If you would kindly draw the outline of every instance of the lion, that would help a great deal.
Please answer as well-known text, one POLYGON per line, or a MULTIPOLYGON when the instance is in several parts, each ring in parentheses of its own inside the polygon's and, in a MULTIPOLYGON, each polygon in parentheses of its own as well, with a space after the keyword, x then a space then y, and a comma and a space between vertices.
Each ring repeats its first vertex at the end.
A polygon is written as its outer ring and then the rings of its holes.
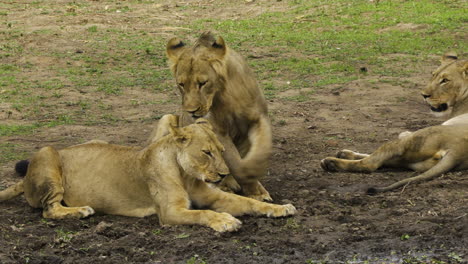
POLYGON ((52 147, 44 147, 35 154, 30 161, 25 178, 16 184, 0 192, 0 201, 10 199, 23 193, 28 203, 33 207, 43 209, 42 217, 55 219, 70 218, 83 218, 96 213, 140 217, 157 214, 161 225, 203 225, 211 228, 218 232, 229 232, 238 230, 242 222, 234 217, 246 214, 265 215, 269 217, 281 217, 296 214, 296 209, 292 204, 278 205, 268 203, 226 192, 212 186, 216 184, 229 174, 229 170, 224 161, 222 155, 224 148, 215 135, 210 124, 205 119, 199 119, 194 124, 181 128, 177 127, 178 117, 173 115, 167 115, 162 118, 158 127, 158 138, 151 144, 143 149, 109 144, 98 141, 94 141, 57 150, 52 147), (191 210, 191 204, 201 210, 191 210))
POLYGON ((432 179, 451 170, 461 170, 468 169, 468 61, 459 61, 454 54, 445 54, 442 59, 442 65, 434 72, 430 83, 422 91, 422 95, 431 108, 432 112, 443 113, 451 118, 439 126, 428 127, 414 132, 407 131, 400 134, 398 139, 382 145, 372 154, 364 154, 345 149, 338 152, 337 157, 327 157, 319 163, 324 170, 331 171, 372 172, 383 166, 390 167, 408 168, 422 173, 416 176, 402 180, 385 187, 372 187, 367 190, 368 193, 373 193, 389 191, 408 184, 432 179))
POLYGON ((272 152, 272 135, 270 122, 268 116, 267 103, 262 91, 259 87, 253 73, 244 60, 239 54, 227 46, 222 36, 216 38, 209 32, 204 32, 198 39, 193 46, 189 47, 178 38, 172 38, 167 45, 167 57, 179 91, 182 97, 180 125, 185 126, 193 123, 198 118, 204 117, 211 123, 218 138, 226 149, 223 156, 233 176, 222 180, 226 190, 230 190, 258 200, 272 201, 271 196, 258 180, 266 174, 269 158, 272 152))

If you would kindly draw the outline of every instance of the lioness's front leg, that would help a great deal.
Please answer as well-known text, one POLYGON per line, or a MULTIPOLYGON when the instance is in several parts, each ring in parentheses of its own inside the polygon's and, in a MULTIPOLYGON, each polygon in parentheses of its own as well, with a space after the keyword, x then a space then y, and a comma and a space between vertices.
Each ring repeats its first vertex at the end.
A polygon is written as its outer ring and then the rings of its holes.
POLYGON ((369 154, 366 154, 353 151, 346 149, 342 149, 344 150, 340 150, 336 155, 337 158, 351 160, 359 160, 365 158, 369 156, 369 154))
POLYGON ((220 213, 210 210, 190 210, 190 200, 182 182, 177 182, 177 178, 172 178, 172 180, 163 182, 149 181, 148 186, 155 202, 158 206, 158 216, 161 225, 194 225, 196 224, 206 226, 211 228, 218 232, 230 232, 238 230, 241 226, 241 221, 227 213, 220 213))
POLYGON ((211 188, 203 183, 191 192, 191 198, 194 203, 202 207, 206 206, 218 212, 225 212, 235 216, 246 215, 244 214, 257 215, 265 215, 268 217, 280 217, 293 215, 297 212, 295 207, 291 204, 279 205, 263 202, 250 198, 230 193, 223 192, 216 188, 211 188))

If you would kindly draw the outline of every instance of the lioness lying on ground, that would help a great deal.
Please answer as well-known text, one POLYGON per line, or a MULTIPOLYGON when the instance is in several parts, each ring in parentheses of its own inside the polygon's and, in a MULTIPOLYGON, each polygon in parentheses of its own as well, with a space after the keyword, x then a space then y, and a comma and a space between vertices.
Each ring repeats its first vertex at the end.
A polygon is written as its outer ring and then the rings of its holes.
POLYGON ((419 130, 408 135, 380 146, 376 151, 369 155, 357 153, 349 150, 343 150, 338 153, 336 157, 327 157, 321 161, 321 167, 328 171, 372 172, 383 166, 391 167, 408 168, 417 171, 425 172, 419 175, 399 181, 389 186, 380 188, 377 187, 369 188, 368 193, 382 192, 392 190, 412 182, 417 182, 432 179, 440 175, 453 169, 461 170, 468 169, 468 125, 462 123, 461 125, 439 126, 430 127, 419 130))
POLYGON ((234 178, 230 176, 223 180, 222 186, 235 192, 240 192, 249 197, 261 200, 272 200, 269 194, 259 181, 266 173, 269 159, 272 151, 272 141, 271 128, 267 111, 267 104, 262 91, 258 86, 253 73, 242 57, 227 46, 221 37, 215 38, 211 33, 206 32, 190 47, 177 38, 171 39, 167 45, 167 56, 180 93, 182 98, 180 125, 185 126, 194 122, 197 118, 204 117, 211 123, 218 138, 226 149, 223 156, 234 178))
POLYGON ((89 216, 96 212, 108 214, 142 217, 157 213, 161 224, 196 224, 208 226, 219 232, 234 231, 241 227, 241 222, 233 216, 248 214, 258 214, 274 217, 293 215, 297 211, 292 204, 276 205, 262 202, 249 198, 225 192, 211 186, 230 173, 222 157, 223 148, 206 120, 200 118, 197 123, 183 128, 173 127, 178 121, 177 116, 167 115, 160 120, 157 137, 152 144, 143 149, 114 145, 96 141, 66 148, 58 151, 51 147, 43 148, 31 158, 25 179, 0 192, 0 201, 10 199, 24 192, 25 198, 32 207, 43 208, 43 218, 80 218, 89 216), (191 204, 199 208, 209 208, 213 210, 190 210, 191 204))
POLYGON ((326 170, 333 171, 372 172, 383 166, 406 168, 424 172, 420 175, 402 180, 386 187, 368 189, 369 193, 389 191, 409 183, 432 179, 450 170, 455 169, 461 170, 468 169, 468 61, 458 61, 455 55, 445 55, 442 60, 442 65, 434 72, 431 82, 422 92, 423 97, 431 106, 431 110, 435 112, 448 112, 452 118, 445 122, 440 126, 431 127, 412 132, 402 132, 398 139, 383 145, 370 155, 346 150, 340 151, 336 157, 327 157, 321 161, 321 167, 326 170))

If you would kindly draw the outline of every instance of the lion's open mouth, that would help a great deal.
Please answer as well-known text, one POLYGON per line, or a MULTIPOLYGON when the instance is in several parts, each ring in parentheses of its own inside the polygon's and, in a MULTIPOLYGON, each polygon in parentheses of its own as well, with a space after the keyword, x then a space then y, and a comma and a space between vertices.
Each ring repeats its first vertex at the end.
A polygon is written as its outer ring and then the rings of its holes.
POLYGON ((444 103, 440 105, 436 108, 431 106, 431 111, 438 112, 442 112, 447 110, 448 109, 448 105, 445 103, 444 103))

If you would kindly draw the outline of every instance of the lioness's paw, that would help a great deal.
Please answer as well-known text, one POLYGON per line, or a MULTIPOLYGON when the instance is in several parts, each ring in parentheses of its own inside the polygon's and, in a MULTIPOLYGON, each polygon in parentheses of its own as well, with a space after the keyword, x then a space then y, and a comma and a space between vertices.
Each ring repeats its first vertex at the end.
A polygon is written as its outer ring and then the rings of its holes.
POLYGON ((327 171, 338 171, 339 169, 336 163, 336 162, 335 158, 328 157, 326 158, 321 160, 320 165, 322 168, 323 169, 327 171))
POLYGON ((273 209, 267 213, 267 217, 281 217, 293 215, 297 213, 297 209, 291 204, 288 204, 284 205, 276 205, 270 209, 273 209))
POLYGON ((219 213, 216 218, 210 223, 210 227, 216 231, 219 232, 231 232, 236 231, 241 227, 242 223, 242 222, 231 215, 227 213, 219 213))
POLYGON ((355 152, 347 149, 342 149, 344 150, 340 150, 336 155, 337 158, 352 160, 354 160, 356 155, 355 156, 355 152))
POLYGON ((80 213, 80 218, 84 218, 91 215, 95 214, 95 213, 94 209, 89 206, 83 206, 85 207, 81 207, 78 209, 79 215, 80 213))

